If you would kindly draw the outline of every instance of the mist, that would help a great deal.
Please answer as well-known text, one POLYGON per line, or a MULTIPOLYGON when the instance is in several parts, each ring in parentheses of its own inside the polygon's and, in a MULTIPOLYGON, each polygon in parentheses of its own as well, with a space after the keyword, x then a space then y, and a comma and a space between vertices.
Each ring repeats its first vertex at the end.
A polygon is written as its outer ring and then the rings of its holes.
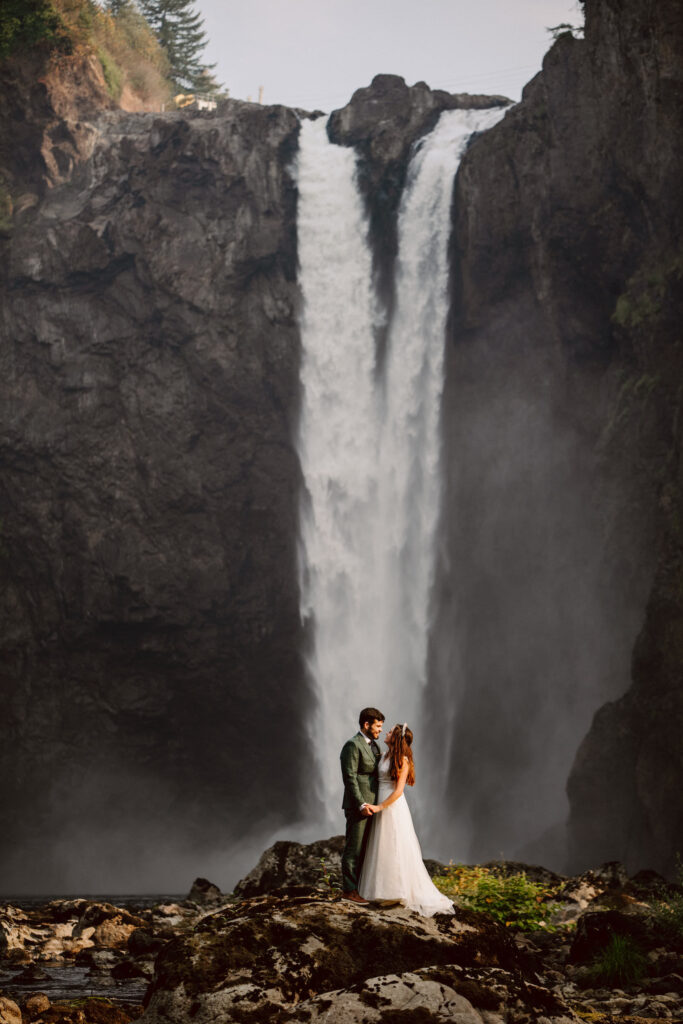
POLYGON ((507 308, 489 330, 454 336, 449 347, 445 401, 443 463, 445 483, 431 647, 431 667, 427 709, 434 741, 430 778, 437 798, 430 822, 438 854, 473 861, 500 858, 540 861, 560 871, 566 867, 567 781, 577 749, 599 707, 623 694, 630 684, 630 653, 641 619, 651 571, 646 541, 629 546, 627 516, 615 527, 608 510, 629 505, 617 479, 605 473, 595 446, 594 416, 606 398, 606 389, 568 372, 559 348, 540 332, 537 312, 518 303, 507 308))

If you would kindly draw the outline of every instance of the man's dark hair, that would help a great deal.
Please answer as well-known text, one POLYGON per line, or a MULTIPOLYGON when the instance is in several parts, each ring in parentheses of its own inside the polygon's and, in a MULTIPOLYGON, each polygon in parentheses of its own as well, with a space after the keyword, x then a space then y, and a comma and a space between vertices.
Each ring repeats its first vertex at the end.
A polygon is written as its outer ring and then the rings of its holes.
POLYGON ((384 714, 376 708, 372 707, 368 707, 363 709, 360 713, 359 718, 359 723, 361 731, 365 722, 369 722, 371 724, 375 721, 379 721, 383 722, 385 718, 384 714))

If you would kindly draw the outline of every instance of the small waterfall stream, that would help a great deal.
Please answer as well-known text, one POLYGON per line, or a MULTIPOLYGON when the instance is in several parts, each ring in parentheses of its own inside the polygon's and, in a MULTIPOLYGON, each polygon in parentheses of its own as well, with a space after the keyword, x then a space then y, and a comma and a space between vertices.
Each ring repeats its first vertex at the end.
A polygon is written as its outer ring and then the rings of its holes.
POLYGON ((453 176, 469 135, 498 121, 504 110, 444 112, 433 132, 418 143, 411 162, 399 214, 399 250, 396 268, 397 302, 389 328, 386 360, 379 375, 375 363, 374 329, 383 315, 373 294, 367 222, 356 184, 356 160, 353 150, 329 143, 323 119, 302 123, 298 164, 300 281, 303 293, 301 378, 303 391, 299 451, 306 489, 301 512, 300 584, 302 617, 312 630, 307 663, 318 704, 310 728, 320 760, 320 794, 329 820, 338 820, 341 794, 337 751, 355 728, 358 711, 366 704, 380 707, 389 723, 406 720, 419 729, 426 670, 435 538, 440 498, 439 432, 445 326, 448 313, 448 244, 453 176))

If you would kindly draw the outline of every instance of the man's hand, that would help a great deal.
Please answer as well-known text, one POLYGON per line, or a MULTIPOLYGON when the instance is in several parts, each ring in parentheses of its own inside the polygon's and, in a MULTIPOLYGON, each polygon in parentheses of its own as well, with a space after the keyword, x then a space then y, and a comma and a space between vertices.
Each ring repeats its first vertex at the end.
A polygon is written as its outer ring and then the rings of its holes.
POLYGON ((370 806, 366 804, 361 808, 360 812, 362 816, 366 817, 370 817, 374 814, 370 806))

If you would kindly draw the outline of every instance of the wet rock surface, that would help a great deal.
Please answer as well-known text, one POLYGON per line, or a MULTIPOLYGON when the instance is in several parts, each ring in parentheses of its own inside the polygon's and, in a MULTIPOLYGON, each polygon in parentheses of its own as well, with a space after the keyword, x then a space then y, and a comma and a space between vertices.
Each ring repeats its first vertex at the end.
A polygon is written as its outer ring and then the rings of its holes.
MULTIPOLYGON (((392 1020, 391 1012, 412 1010, 431 1020, 430 1014, 463 1013, 462 1020, 482 1021, 474 1005, 501 1010, 500 1020, 522 1020, 523 1016, 501 1016, 507 1002, 513 1006, 526 986, 514 972, 520 954, 506 930, 483 916, 461 911, 456 920, 450 917, 426 919, 401 909, 368 911, 331 894, 290 890, 286 893, 252 898, 204 919, 192 934, 168 946, 157 959, 155 978, 148 992, 143 1020, 212 1020, 221 1015, 230 1020, 392 1020)), ((576 1020, 561 999, 540 990, 536 991, 524 990, 524 1013, 542 1012, 552 1021, 576 1020)))
MULTIPOLYGON (((43 1020, 47 1024, 125 1024, 137 1018, 148 1024, 176 1022, 323 1022, 342 1024, 456 1021, 460 1024, 566 1024, 581 1021, 624 1024, 683 1019, 683 935, 661 909, 683 904, 683 890, 650 871, 632 877, 615 861, 575 877, 563 877, 538 866, 502 861, 489 866, 503 875, 523 873, 545 887, 552 928, 521 933, 458 903, 455 915, 425 919, 400 907, 361 907, 343 900, 329 875, 318 877, 315 886, 300 883, 321 854, 332 856, 341 837, 312 844, 275 844, 245 878, 263 889, 258 896, 216 895, 214 907, 200 907, 195 899, 117 906, 115 901, 61 900, 30 907, 2 906, 0 924, 5 935, 22 926, 14 938, 29 955, 32 986, 17 980, 9 946, 0 962, 0 1020, 5 1024, 43 1020), (615 935, 634 941, 639 957, 636 976, 611 981, 598 968, 615 935), (129 936, 127 950, 98 944, 93 923, 132 919, 142 923, 129 936), (88 946, 76 953, 70 937, 78 931, 88 946), (62 989, 54 989, 56 962, 62 961, 62 989), (71 971, 72 990, 63 986, 71 971), (262 869, 278 862, 278 872, 262 869), (60 936, 60 954, 53 942, 60 936)), ((212 892, 217 888, 204 878, 199 889, 212 892)))
MULTIPOLYGON (((142 1001, 153 973, 155 956, 170 941, 193 927, 206 911, 189 898, 178 902, 128 901, 121 905, 108 901, 58 899, 45 904, 33 902, 22 905, 0 905, 0 934, 6 938, 0 958, 0 990, 21 1006, 25 1022, 39 1019, 55 1024, 124 1024, 140 1015, 142 1001)), ((214 906, 224 905, 227 899, 214 885, 207 883, 214 895, 214 906)))
POLYGON ((433 129, 441 113, 453 109, 483 109, 508 106, 512 101, 500 95, 451 94, 441 90, 432 90, 423 81, 409 87, 401 76, 382 74, 376 76, 368 87, 357 90, 347 105, 331 114, 328 126, 329 138, 335 143, 354 147, 359 157, 358 178, 368 212, 376 287, 388 318, 394 305, 393 274, 398 245, 397 226, 398 207, 405 183, 411 151, 416 142, 433 129))

